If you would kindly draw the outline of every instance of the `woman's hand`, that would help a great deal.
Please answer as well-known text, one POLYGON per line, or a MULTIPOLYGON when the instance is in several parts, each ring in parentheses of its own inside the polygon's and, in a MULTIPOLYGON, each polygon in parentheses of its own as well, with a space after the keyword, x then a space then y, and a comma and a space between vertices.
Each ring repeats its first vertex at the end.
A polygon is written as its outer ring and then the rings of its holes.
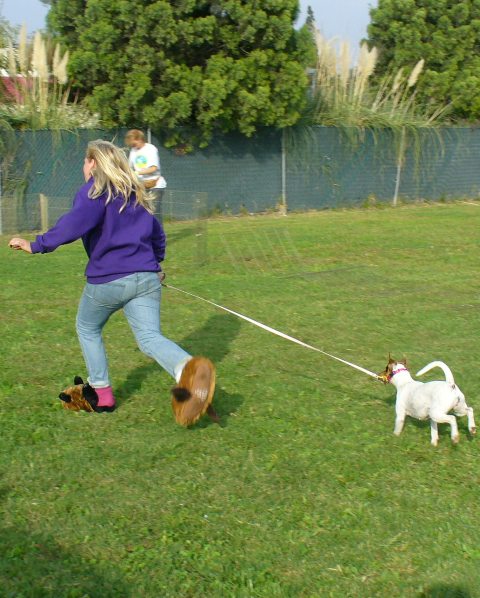
POLYGON ((161 271, 157 273, 160 281, 161 283, 165 280, 166 276, 166 274, 162 271, 161 271))
POLYGON ((31 248, 31 244, 29 241, 19 238, 12 238, 9 243, 10 248, 17 250, 22 250, 26 252, 31 254, 32 252, 31 248))

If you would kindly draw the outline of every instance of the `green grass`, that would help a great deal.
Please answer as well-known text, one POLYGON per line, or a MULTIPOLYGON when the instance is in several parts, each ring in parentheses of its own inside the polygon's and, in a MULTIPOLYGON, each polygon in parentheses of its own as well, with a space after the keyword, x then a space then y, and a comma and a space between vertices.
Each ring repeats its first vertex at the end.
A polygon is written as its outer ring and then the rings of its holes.
MULTIPOLYGON (((83 284, 84 253, 78 243, 44 256, 29 256, 8 250, 3 236, 0 250, 2 371, 0 381, 1 446, 0 459, 0 595, 20 597, 223 597, 480 597, 478 439, 469 440, 465 417, 460 420, 461 444, 452 447, 447 427, 442 427, 438 449, 430 447, 429 423, 408 421, 402 437, 393 437, 394 390, 340 363, 290 343, 172 290, 165 290, 162 311, 164 333, 193 353, 204 353, 217 363, 219 384, 214 403, 222 418, 222 427, 203 420, 190 430, 174 424, 169 401, 170 378, 138 350, 122 314, 116 314, 105 328, 113 382, 121 407, 113 414, 77 414, 63 410, 57 396, 76 374, 86 374, 74 330, 76 307, 83 284)), ((408 357, 413 372, 435 358, 447 362, 480 420, 478 345, 480 296, 478 227, 480 212, 476 204, 422 206, 217 220, 208 222, 208 264, 199 265, 198 234, 192 224, 169 224, 168 282, 237 310, 327 351, 377 372, 384 368, 388 354, 408 357)))

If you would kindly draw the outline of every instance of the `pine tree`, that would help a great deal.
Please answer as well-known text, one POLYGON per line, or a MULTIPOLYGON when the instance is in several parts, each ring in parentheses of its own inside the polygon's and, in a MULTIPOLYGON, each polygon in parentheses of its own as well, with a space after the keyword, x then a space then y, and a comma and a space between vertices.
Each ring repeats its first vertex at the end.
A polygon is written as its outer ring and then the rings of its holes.
POLYGON ((293 27, 298 11, 298 0, 278 0, 266 3, 237 0, 217 1, 184 0, 180 1, 112 0, 53 0, 49 18, 50 28, 71 51, 70 68, 78 89, 88 98, 89 105, 100 114, 106 124, 149 126, 162 132, 170 145, 193 140, 206 144, 214 132, 238 131, 248 136, 263 126, 285 127, 296 123, 304 104, 307 82, 305 66, 311 55, 312 41, 293 27))
POLYGON ((309 26, 314 26, 315 22, 315 17, 314 12, 311 6, 309 5, 308 4, 307 10, 307 14, 306 25, 309 26))

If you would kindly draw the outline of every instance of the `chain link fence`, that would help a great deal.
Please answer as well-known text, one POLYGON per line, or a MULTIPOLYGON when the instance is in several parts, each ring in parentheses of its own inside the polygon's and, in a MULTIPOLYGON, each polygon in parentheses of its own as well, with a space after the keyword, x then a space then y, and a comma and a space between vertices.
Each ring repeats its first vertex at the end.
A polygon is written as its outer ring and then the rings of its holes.
MULTIPOLYGON (((274 211, 286 203, 289 210, 303 210, 362 205, 395 200, 477 198, 480 191, 480 128, 439 129, 408 133, 402 150, 398 137, 387 130, 375 132, 347 131, 329 127, 313 127, 306 136, 300 129, 289 130, 288 134, 267 130, 249 140, 236 134, 215 139, 208 148, 188 154, 164 148, 154 137, 152 141, 159 149, 162 171, 168 183, 164 198, 164 217, 173 220, 198 220, 217 214, 236 214, 274 211)), ((82 165, 87 143, 93 139, 107 139, 122 147, 126 130, 83 130, 75 132, 27 131, 17 132, 13 150, 3 158, 1 168, 0 233, 40 230, 45 229, 45 201, 48 205, 48 226, 69 208, 76 191, 83 183, 82 165)))
POLYGON ((464 198, 478 198, 480 191, 480 128, 458 128, 428 129, 407 133, 402 145, 401 131, 396 136, 389 130, 358 132, 354 133, 333 128, 320 127, 313 133, 314 137, 287 155, 286 180, 288 209, 301 210, 368 205, 401 201, 424 200, 435 201, 464 198))

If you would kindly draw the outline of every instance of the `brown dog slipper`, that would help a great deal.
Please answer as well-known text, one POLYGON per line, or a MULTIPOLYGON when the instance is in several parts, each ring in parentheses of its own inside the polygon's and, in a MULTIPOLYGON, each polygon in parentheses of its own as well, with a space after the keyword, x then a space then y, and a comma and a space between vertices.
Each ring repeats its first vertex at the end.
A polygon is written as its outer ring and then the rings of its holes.
POLYGON ((97 410, 98 398, 97 392, 88 383, 84 384, 83 380, 80 376, 75 376, 74 381, 74 385, 67 388, 59 394, 59 398, 63 403, 64 408, 68 410, 79 411, 93 412, 97 410))
POLYGON ((215 387, 215 368, 212 362, 208 359, 204 357, 193 357, 186 364, 182 372, 179 382, 172 390, 172 406, 176 421, 180 424, 186 426, 193 425, 206 411, 210 414, 214 413, 213 420, 216 415, 211 406, 215 387))

